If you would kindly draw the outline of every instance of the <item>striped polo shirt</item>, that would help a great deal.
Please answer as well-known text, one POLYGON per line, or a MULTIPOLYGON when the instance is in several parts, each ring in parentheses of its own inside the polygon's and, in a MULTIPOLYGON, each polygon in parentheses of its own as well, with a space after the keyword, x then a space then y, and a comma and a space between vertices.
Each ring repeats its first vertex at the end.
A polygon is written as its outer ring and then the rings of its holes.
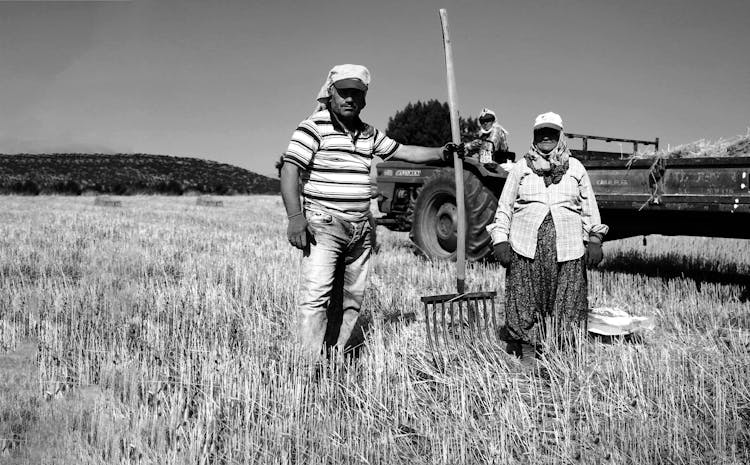
POLYGON ((368 218, 370 211, 371 188, 370 169, 373 156, 378 156, 384 159, 389 158, 401 145, 381 132, 364 123, 356 138, 349 134, 334 121, 327 109, 315 113, 300 123, 294 132, 284 156, 284 162, 294 163, 302 170, 300 176, 305 209, 321 210, 339 218, 349 221, 360 221, 368 218))

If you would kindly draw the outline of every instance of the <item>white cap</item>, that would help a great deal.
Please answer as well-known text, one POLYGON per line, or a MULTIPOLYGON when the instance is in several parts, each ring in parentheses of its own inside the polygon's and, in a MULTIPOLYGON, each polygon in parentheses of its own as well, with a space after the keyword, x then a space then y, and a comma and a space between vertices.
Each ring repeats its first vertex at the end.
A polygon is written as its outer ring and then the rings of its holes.
POLYGON ((563 123, 561 117, 557 114, 553 112, 549 112, 538 115, 536 118, 534 125, 534 130, 547 127, 556 129, 562 131, 563 129, 563 123))

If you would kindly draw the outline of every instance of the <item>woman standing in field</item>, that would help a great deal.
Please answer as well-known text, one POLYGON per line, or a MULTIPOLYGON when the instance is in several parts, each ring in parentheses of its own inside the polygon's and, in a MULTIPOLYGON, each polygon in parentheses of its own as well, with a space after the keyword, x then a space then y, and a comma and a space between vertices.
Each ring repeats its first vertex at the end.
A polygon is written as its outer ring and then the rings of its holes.
POLYGON ((601 243, 608 230, 607 226, 601 223, 599 212, 586 170, 578 160, 572 157, 564 141, 562 118, 558 114, 550 112, 539 115, 535 120, 532 146, 527 154, 514 165, 503 188, 494 222, 487 227, 494 243, 494 254, 506 269, 506 338, 508 342, 508 352, 522 357, 521 343, 528 343, 538 350, 550 330, 556 339, 585 326, 588 308, 586 266, 595 266, 603 259, 601 243))

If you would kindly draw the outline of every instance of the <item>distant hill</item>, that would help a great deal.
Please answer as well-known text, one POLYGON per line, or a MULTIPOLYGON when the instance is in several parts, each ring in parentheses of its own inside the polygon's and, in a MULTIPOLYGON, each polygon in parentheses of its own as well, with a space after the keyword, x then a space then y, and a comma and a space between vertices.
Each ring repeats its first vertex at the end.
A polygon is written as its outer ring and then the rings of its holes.
POLYGON ((279 179, 270 178, 236 166, 202 159, 161 155, 135 154, 16 154, 12 155, 0 155, 0 193, 7 194, 15 193, 35 195, 40 194, 64 194, 79 195, 87 193, 107 193, 119 195, 140 194, 164 194, 179 195, 193 193, 228 195, 235 194, 275 194, 281 192, 279 179))

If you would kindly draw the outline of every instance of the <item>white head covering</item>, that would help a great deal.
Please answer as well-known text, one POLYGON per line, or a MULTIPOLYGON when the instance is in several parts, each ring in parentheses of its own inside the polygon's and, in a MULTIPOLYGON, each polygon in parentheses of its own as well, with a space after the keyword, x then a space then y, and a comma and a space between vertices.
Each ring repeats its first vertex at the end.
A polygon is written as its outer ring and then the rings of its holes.
POLYGON ((493 110, 486 108, 484 108, 480 111, 478 119, 480 119, 485 116, 492 116, 493 119, 497 120, 495 112, 493 110))
POLYGON ((478 120, 483 119, 481 117, 490 116, 494 119, 493 123, 490 127, 486 129, 483 127, 481 121, 479 128, 480 134, 489 134, 496 126, 502 129, 503 133, 505 130, 501 127, 497 121, 496 115, 493 110, 487 108, 483 108, 479 114, 478 120))
POLYGON ((333 67, 329 72, 327 77, 322 85, 317 97, 318 104, 315 111, 319 111, 325 108, 326 103, 331 98, 330 90, 331 86, 343 80, 348 87, 354 87, 366 91, 368 88, 371 80, 369 70, 365 67, 361 65, 351 64, 341 64, 333 67), (362 84, 358 86, 358 80, 362 84))
POLYGON ((537 116, 534 123, 534 130, 547 127, 556 129, 562 132, 563 128, 563 122, 561 117, 559 114, 552 112, 547 112, 537 116))
POLYGON ((560 131, 560 135, 557 146, 553 150, 546 154, 540 152, 533 142, 529 152, 526 156, 531 160, 535 168, 541 171, 547 171, 565 165, 571 155, 566 143, 563 131, 563 123, 560 115, 553 112, 547 112, 537 116, 534 123, 534 130, 542 128, 552 128, 560 131))

